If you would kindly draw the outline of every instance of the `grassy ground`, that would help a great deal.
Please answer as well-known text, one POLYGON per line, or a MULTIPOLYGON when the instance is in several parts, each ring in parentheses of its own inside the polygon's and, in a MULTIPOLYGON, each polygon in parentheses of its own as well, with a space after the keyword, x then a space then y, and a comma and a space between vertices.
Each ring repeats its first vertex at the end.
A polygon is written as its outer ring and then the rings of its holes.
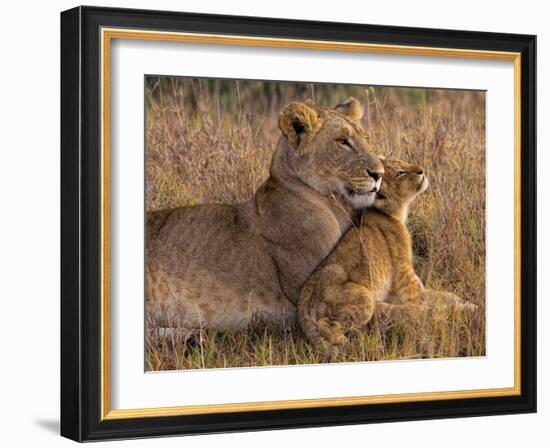
MULTIPOLYGON (((271 156, 278 138, 277 119, 279 113, 289 101, 311 99, 320 104, 333 105, 352 95, 365 105, 363 124, 374 152, 419 163, 424 167, 430 180, 430 189, 415 202, 409 221, 414 244, 416 271, 427 287, 452 291, 479 306, 474 313, 461 314, 446 309, 395 317, 381 313, 367 329, 352 335, 344 361, 471 356, 485 355, 485 97, 481 92, 245 81, 229 81, 164 78, 148 78, 146 92, 147 210, 204 203, 232 203, 247 200, 267 177, 271 156)), ((188 340, 179 333, 151 331, 147 334, 146 369, 153 370, 317 363, 321 357, 305 342, 297 327, 269 328, 253 322, 247 332, 200 331, 188 340)), ((147 328, 152 331, 170 316, 159 316, 153 304, 147 304, 147 328)))

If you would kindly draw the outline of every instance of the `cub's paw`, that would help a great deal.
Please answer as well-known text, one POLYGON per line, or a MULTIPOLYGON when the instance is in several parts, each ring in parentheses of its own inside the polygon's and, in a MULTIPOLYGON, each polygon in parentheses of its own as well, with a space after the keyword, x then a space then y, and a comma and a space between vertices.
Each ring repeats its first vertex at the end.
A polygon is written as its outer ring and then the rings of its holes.
POLYGON ((327 363, 336 362, 341 352, 342 347, 348 342, 348 339, 344 333, 341 323, 337 321, 327 318, 323 318, 318 321, 318 326, 323 342, 323 353, 322 362, 327 363))
POLYGON ((323 318, 318 321, 318 325, 319 331, 324 339, 333 345, 343 345, 348 342, 348 338, 345 336, 342 325, 340 322, 327 318, 323 318))
POLYGON ((455 294, 451 294, 449 300, 450 304, 454 310, 461 311, 472 312, 476 311, 479 307, 475 304, 469 301, 463 299, 455 294))

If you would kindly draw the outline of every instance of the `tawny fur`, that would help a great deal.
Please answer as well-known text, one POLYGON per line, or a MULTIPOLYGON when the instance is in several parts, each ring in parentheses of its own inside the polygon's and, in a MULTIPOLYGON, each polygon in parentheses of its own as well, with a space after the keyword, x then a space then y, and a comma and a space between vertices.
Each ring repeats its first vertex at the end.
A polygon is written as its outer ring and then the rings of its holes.
POLYGON ((406 224, 408 209, 415 197, 427 188, 428 183, 421 167, 398 160, 383 160, 385 172, 380 190, 372 209, 367 209, 362 213, 360 226, 350 229, 335 249, 304 284, 299 303, 299 320, 304 333, 312 344, 326 351, 326 360, 335 360, 340 347, 347 342, 346 333, 354 329, 361 329, 372 317, 377 303, 381 302, 393 305, 420 304, 423 287, 413 269, 411 239, 406 224))
POLYGON ((243 328, 253 316, 277 323, 296 320, 296 306, 303 283, 319 263, 327 256, 350 226, 352 213, 374 201, 374 193, 379 186, 383 167, 378 158, 370 152, 362 129, 358 122, 360 106, 353 98, 346 107, 328 108, 297 102, 289 104, 279 117, 279 126, 282 134, 273 157, 269 177, 248 202, 232 205, 201 205, 147 213, 147 299, 156 303, 160 307, 177 304, 179 326, 217 328, 243 328))

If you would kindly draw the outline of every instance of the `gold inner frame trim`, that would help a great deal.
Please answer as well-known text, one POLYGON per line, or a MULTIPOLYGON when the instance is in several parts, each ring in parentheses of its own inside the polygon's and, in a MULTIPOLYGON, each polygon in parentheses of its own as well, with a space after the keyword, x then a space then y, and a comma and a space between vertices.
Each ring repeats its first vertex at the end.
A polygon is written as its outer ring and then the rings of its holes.
POLYGON ((448 48, 393 45, 313 40, 292 39, 150 31, 134 29, 101 28, 101 211, 101 337, 100 341, 101 371, 101 410, 101 420, 192 415, 219 413, 310 408, 455 399, 509 396, 521 394, 521 323, 520 319, 521 305, 521 93, 521 53, 448 48), (413 393, 292 400, 235 403, 225 404, 125 409, 111 409, 110 368, 110 180, 110 49, 112 39, 121 39, 209 44, 304 49, 331 51, 362 52, 419 56, 444 57, 514 61, 514 257, 514 387, 505 388, 413 393))

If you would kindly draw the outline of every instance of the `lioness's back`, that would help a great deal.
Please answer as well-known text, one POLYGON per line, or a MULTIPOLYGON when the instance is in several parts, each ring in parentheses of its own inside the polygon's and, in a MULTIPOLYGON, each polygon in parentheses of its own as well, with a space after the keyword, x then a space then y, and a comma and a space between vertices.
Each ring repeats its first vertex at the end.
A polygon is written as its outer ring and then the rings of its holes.
POLYGON ((218 259, 222 262, 231 259, 235 254, 227 248, 238 242, 240 251, 246 250, 246 241, 248 226, 240 205, 209 204, 211 205, 199 205, 152 212, 147 215, 147 239, 148 262, 154 264, 161 261, 165 270, 172 268, 177 269, 201 259, 218 259))

